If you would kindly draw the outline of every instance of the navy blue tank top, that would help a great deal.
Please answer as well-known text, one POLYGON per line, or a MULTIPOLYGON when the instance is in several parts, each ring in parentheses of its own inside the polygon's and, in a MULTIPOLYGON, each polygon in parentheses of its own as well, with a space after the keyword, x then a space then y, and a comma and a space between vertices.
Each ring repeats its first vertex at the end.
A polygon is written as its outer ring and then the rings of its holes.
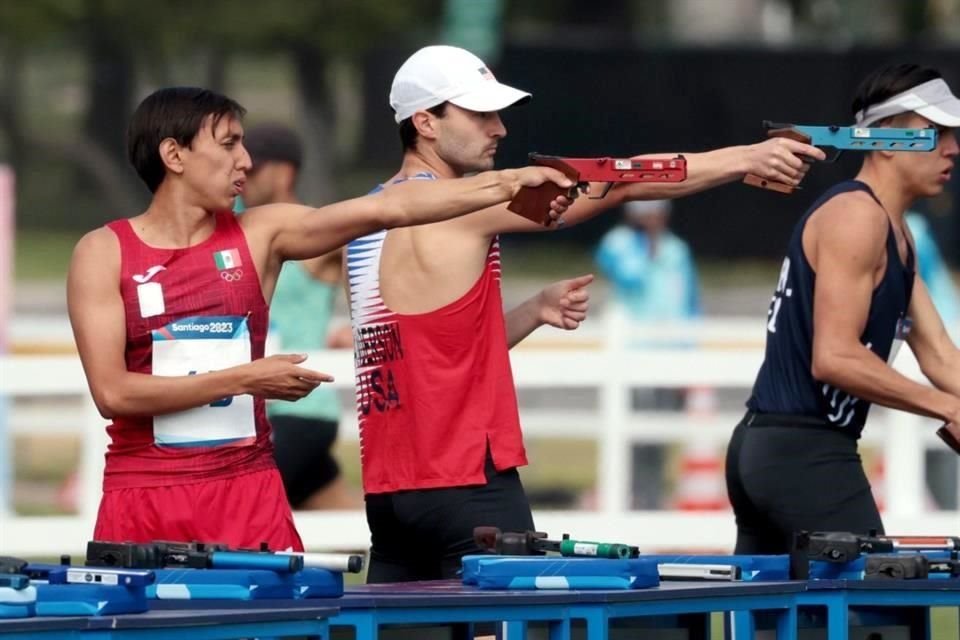
MULTIPOLYGON (((876 198, 869 186, 859 181, 846 181, 831 188, 816 201, 795 226, 768 313, 765 357, 746 407, 759 413, 787 414, 818 418, 856 436, 862 431, 871 404, 812 377, 811 371, 815 274, 804 253, 802 242, 803 230, 811 215, 828 200, 842 193, 861 190, 876 198)), ((913 248, 908 244, 907 265, 901 261, 892 224, 888 221, 886 271, 873 292, 867 322, 859 341, 885 361, 891 361, 909 329, 910 322, 907 316, 915 274, 913 248)))

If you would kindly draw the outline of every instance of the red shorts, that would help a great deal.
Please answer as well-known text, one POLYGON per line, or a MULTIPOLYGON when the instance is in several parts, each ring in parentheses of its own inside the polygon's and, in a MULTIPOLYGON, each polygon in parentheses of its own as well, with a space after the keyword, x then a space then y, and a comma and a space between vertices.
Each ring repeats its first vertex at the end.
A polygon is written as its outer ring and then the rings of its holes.
POLYGON ((295 528, 292 515, 278 471, 272 468, 225 479, 171 486, 126 488, 105 491, 101 501, 94 536, 99 541, 144 543, 158 540, 224 543, 233 548, 257 549, 265 541, 271 550, 303 551, 303 544, 295 528))

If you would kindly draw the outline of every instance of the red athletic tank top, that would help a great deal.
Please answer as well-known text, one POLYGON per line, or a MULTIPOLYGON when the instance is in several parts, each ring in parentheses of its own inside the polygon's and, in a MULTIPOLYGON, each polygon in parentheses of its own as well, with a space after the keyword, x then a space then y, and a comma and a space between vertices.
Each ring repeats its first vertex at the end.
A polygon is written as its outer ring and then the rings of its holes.
POLYGON ((484 463, 488 445, 498 471, 527 464, 509 358, 500 287, 500 256, 498 239, 491 242, 484 269, 474 286, 459 299, 427 314, 401 315, 387 308, 379 294, 380 258, 386 230, 352 241, 347 249, 355 354, 356 385, 364 491, 371 494, 417 489, 485 484, 484 463))
MULTIPOLYGON (((243 231, 231 212, 217 212, 215 231, 207 240, 185 249, 152 248, 139 239, 127 218, 107 224, 119 239, 121 258, 120 288, 125 307, 126 325, 125 359, 128 371, 159 375, 182 376, 222 369, 263 357, 269 312, 243 231)), ((226 478, 273 466, 272 447, 263 399, 246 395, 224 398, 204 407, 161 416, 119 416, 106 428, 111 439, 106 456, 104 489, 185 484, 213 478, 226 478)))

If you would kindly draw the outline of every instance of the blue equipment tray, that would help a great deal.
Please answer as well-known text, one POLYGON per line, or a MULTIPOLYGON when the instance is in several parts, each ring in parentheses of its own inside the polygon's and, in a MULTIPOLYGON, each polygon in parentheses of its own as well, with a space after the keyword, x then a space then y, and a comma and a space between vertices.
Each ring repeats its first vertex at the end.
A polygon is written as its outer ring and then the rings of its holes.
POLYGON ((293 573, 281 573, 265 570, 211 569, 158 569, 156 573, 156 584, 147 587, 147 597, 151 599, 221 599, 244 600, 279 599, 300 599, 341 596, 343 592, 343 578, 341 574, 321 569, 307 569, 293 573))
POLYGON ((37 594, 36 609, 36 616, 95 616, 134 613, 141 613, 148 610, 145 588, 141 586, 126 587, 122 586, 83 584, 45 584, 41 583, 36 585, 37 594))
POLYGON ((11 587, 0 587, 0 618, 22 618, 34 616, 36 612, 35 608, 36 606, 37 592, 35 586, 29 585, 21 589, 15 589, 11 587))
POLYGON ((550 556, 523 557, 474 555, 463 557, 463 584, 474 585, 482 589, 538 590, 547 589, 599 590, 637 589, 658 586, 659 580, 656 561, 646 559, 605 559, 550 556))

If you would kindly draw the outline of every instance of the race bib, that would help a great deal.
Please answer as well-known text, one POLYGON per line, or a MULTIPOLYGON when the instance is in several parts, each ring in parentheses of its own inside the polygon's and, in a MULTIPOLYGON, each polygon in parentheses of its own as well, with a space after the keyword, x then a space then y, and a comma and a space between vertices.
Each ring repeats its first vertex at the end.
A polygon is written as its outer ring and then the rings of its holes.
POLYGON ((898 319, 895 331, 895 335, 893 340, 887 361, 888 365, 892 365, 900 349, 910 333, 912 326, 912 319, 905 316, 898 319))
MULTIPOLYGON (((240 316, 196 316, 177 320, 152 332, 153 364, 152 373, 159 376, 174 376, 195 375, 223 369, 251 362, 251 347, 247 319, 240 316)), ((206 406, 153 418, 154 441, 157 445, 177 447, 222 446, 249 446, 256 442, 256 429, 252 396, 245 394, 220 399, 206 406)))

